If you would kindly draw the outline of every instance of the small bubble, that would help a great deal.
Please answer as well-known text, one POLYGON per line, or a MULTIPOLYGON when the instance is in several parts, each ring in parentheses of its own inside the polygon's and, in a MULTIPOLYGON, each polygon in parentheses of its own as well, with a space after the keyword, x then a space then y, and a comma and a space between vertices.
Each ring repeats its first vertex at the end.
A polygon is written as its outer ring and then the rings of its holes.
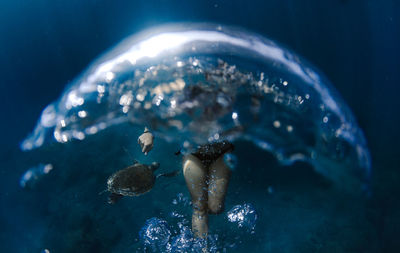
POLYGON ((85 118, 87 116, 87 112, 83 110, 82 110, 78 112, 78 116, 81 118, 85 118))
POLYGON ((238 114, 235 112, 233 112, 232 115, 232 119, 235 120, 238 118, 238 114))
POLYGON ((103 85, 97 85, 97 89, 98 93, 104 93, 105 91, 105 86, 103 85))

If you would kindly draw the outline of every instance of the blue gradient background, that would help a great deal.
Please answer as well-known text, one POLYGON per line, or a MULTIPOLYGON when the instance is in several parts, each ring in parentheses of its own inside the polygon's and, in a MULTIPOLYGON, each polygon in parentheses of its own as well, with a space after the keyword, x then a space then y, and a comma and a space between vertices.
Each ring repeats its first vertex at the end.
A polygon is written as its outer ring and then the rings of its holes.
POLYGON ((35 225, 35 221, 26 222, 34 210, 25 210, 26 204, 19 199, 18 179, 23 171, 18 160, 24 154, 18 150, 19 143, 33 128, 43 108, 58 97, 66 84, 86 68, 91 61, 127 36, 149 27, 170 22, 202 21, 236 25, 264 35, 281 43, 311 62, 329 78, 352 110, 365 134, 371 151, 373 165, 372 192, 365 211, 374 229, 375 236, 372 243, 377 246, 377 252, 400 252, 400 242, 398 236, 400 232, 400 138, 399 129, 400 87, 400 0, 324 0, 250 0, 246 1, 230 0, 199 1, 155 0, 140 1, 124 0, 71 0, 67 1, 55 0, 1 0, 0 5, 0 99, 1 103, 0 192, 0 252, 19 252, 18 245, 25 243, 17 239, 24 230, 25 224, 35 225))

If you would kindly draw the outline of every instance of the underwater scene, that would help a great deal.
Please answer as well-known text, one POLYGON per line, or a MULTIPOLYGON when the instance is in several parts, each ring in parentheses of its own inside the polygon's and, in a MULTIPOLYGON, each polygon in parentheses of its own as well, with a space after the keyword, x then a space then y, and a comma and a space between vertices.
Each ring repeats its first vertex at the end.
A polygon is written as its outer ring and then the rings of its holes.
POLYGON ((230 6, 224 1, 181 3, 177 1, 120 2, 94 1, 52 2, 43 0, 36 3, 2 4, 8 12, 1 19, 16 21, 11 25, 1 25, 10 38, 2 37, 3 59, 13 59, 2 67, 2 91, 4 134, 0 160, 2 178, 0 252, 322 252, 398 252, 400 245, 396 237, 400 231, 398 151, 394 144, 398 140, 395 83, 399 80, 397 70, 399 34, 393 35, 396 3, 387 0, 377 11, 376 4, 350 0, 300 5, 294 1, 255 1, 251 5, 233 1, 230 6), (286 14, 283 23, 271 24, 278 14, 286 14), (368 28, 357 28, 361 19, 369 21, 368 28), (264 17, 258 9, 270 10, 272 17, 264 17), (323 18, 330 8, 332 19, 323 18), (319 15, 307 16, 308 8, 319 15), (242 15, 256 12, 250 20, 242 15), (388 28, 382 30, 382 15, 388 28), (185 16, 176 9, 188 10, 185 16), (38 24, 27 25, 34 19, 38 24))

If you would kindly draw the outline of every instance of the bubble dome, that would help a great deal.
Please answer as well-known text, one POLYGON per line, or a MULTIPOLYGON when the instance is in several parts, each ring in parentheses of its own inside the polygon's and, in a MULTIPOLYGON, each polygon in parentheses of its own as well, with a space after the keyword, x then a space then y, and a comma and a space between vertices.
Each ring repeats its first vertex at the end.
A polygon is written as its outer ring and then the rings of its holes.
POLYGON ((326 246, 334 252, 344 252, 355 242, 350 235, 359 234, 368 224, 363 221, 364 192, 369 192, 370 157, 365 138, 349 108, 324 76, 303 59, 284 47, 266 38, 242 29, 220 25, 184 23, 153 28, 128 38, 96 60, 78 77, 67 86, 59 98, 45 108, 34 130, 21 144, 31 163, 37 162, 21 175, 20 185, 28 201, 43 200, 41 222, 32 241, 38 248, 43 247, 62 252, 199 252, 206 247, 209 252, 310 252, 319 250, 322 243, 329 242, 326 246), (138 197, 125 197, 114 205, 107 204, 106 196, 97 194, 104 191, 108 176, 136 161, 146 164, 160 162, 160 168, 155 174, 182 170, 182 157, 176 153, 190 154, 199 145, 226 139, 234 144, 234 151, 224 155, 223 160, 231 171, 224 212, 219 215, 210 215, 208 236, 206 240, 195 238, 191 230, 192 203, 183 175, 157 179, 150 192, 138 197), (154 148, 145 156, 137 141, 146 126, 154 135, 154 148))
POLYGON ((273 41, 241 29, 209 24, 178 24, 178 25, 159 27, 128 38, 90 65, 82 75, 69 84, 59 99, 44 109, 35 129, 21 144, 21 150, 31 150, 52 142, 67 143, 74 139, 82 141, 88 136, 98 134, 105 129, 127 123, 134 127, 143 128, 146 124, 154 130, 156 137, 189 150, 193 146, 220 139, 235 141, 242 140, 251 142, 261 149, 269 151, 283 164, 290 164, 296 161, 310 162, 316 171, 339 185, 352 189, 362 186, 368 177, 370 169, 370 158, 365 139, 350 110, 327 80, 309 64, 298 56, 273 41))

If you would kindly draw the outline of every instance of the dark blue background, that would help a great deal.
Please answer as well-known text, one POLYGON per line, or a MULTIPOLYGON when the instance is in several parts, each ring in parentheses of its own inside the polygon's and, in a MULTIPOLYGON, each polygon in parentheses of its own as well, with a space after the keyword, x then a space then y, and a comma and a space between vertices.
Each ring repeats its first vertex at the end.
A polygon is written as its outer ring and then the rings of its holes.
MULTIPOLYGON (((6 218, 14 207, 5 208, 9 203, 4 202, 15 190, 21 171, 16 171, 12 165, 19 155, 18 144, 33 128, 43 108, 58 97, 66 84, 78 75, 91 61, 127 36, 151 26, 168 22, 203 21, 235 25, 260 33, 285 45, 313 63, 329 78, 351 108, 366 136, 373 158, 373 194, 369 202, 369 210, 372 214, 382 252, 393 252, 400 249, 398 237, 400 233, 400 175, 399 171, 400 153, 399 115, 400 101, 400 74, 400 1, 394 0, 302 0, 251 0, 243 1, 233 0, 195 1, 161 0, 134 1, 130 0, 65 0, 2 0, 0 4, 0 81, 1 123, 0 171, 1 221, 6 218)), ((11 235, 0 229, 0 241, 4 242, 11 235)))

